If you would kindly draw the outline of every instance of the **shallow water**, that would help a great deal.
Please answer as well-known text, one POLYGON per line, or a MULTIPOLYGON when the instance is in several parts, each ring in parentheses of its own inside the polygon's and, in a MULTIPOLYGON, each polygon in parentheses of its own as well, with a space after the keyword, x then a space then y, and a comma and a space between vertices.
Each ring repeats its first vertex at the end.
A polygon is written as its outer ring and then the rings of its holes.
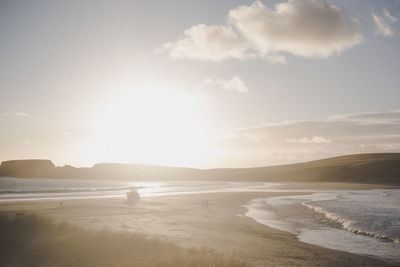
POLYGON ((388 241, 391 241, 398 244, 400 239, 400 190, 393 189, 391 190, 375 190, 347 191, 337 193, 335 199, 322 201, 313 201, 305 202, 304 205, 324 215, 332 221, 340 224, 346 230, 359 234, 373 237, 388 241))
POLYGON ((400 262, 400 247, 399 243, 400 233, 400 189, 386 189, 384 190, 332 190, 326 191, 322 190, 308 195, 302 195, 261 198, 253 200, 247 205, 248 211, 245 215, 268 226, 296 234, 300 241, 338 250, 346 251, 354 253, 375 256, 400 262))
POLYGON ((114 197, 125 197, 127 192, 133 187, 139 188, 138 191, 141 197, 147 197, 188 194, 228 192, 265 192, 269 190, 274 186, 279 185, 275 183, 251 182, 238 182, 218 181, 214 182, 206 181, 180 181, 158 182, 140 182, 120 181, 98 180, 64 179, 41 179, 5 178, 0 178, 0 202, 5 202, 52 199, 91 198, 114 197))

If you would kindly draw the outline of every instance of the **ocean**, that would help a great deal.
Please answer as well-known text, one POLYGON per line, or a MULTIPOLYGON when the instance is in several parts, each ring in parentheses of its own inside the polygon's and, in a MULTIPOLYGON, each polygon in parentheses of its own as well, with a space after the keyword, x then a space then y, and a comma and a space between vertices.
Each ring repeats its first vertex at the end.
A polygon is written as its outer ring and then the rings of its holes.
POLYGON ((295 234, 300 241, 338 250, 388 259, 400 263, 400 189, 383 189, 381 190, 319 190, 307 195, 298 195, 271 197, 254 199, 246 206, 248 210, 246 215, 265 225, 295 234))
POLYGON ((133 187, 137 188, 141 197, 146 197, 172 195, 200 193, 239 192, 264 192, 278 183, 251 182, 205 181, 179 181, 157 182, 139 182, 121 181, 99 180, 69 179, 52 179, 22 178, 0 178, 0 202, 9 202, 33 200, 53 200, 80 198, 84 198, 125 197, 127 192, 133 187))

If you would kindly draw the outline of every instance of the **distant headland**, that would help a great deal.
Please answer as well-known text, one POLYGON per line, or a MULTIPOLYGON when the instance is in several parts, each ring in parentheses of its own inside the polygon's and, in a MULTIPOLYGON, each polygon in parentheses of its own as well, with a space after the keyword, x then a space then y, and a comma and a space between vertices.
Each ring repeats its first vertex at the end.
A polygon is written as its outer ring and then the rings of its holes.
POLYGON ((30 160, 17 160, 3 161, 0 166, 0 176, 4 177, 27 178, 56 178, 79 179, 103 179, 145 181, 182 180, 227 180, 231 181, 300 182, 340 182, 386 184, 400 184, 400 153, 376 153, 372 154, 362 154, 348 155, 294 164, 249 168, 233 168, 201 169, 130 164, 104 163, 97 164, 90 168, 79 168, 67 165, 62 167, 55 166, 51 160, 34 159, 30 160))

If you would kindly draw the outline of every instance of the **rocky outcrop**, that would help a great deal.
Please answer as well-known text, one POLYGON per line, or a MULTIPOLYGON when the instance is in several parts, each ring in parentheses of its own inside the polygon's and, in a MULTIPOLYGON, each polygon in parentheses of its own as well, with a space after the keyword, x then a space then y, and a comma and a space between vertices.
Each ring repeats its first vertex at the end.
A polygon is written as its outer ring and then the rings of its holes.
POLYGON ((55 174, 55 165, 49 160, 35 159, 30 160, 17 160, 3 161, 0 166, 0 176, 4 176, 22 178, 37 178, 48 177, 55 174))

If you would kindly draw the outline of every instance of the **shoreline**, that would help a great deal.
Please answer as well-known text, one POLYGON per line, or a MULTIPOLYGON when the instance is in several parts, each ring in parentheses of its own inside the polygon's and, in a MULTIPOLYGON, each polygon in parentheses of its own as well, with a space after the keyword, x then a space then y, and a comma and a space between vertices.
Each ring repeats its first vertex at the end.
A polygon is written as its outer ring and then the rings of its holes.
POLYGON ((303 193, 271 193, 250 193, 215 193, 143 198, 134 206, 127 205, 123 199, 114 198, 56 201, 0 203, 0 213, 36 213, 54 218, 59 221, 65 221, 92 230, 99 230, 106 229, 122 232, 126 231, 137 232, 169 241, 185 247, 209 248, 221 253, 238 255, 242 257, 251 259, 256 266, 273 265, 339 265, 343 266, 360 265, 377 265, 381 266, 390 265, 390 263, 382 259, 343 252, 301 242, 295 235, 263 225, 245 216, 246 209, 243 205, 256 198, 261 197, 305 194, 303 193), (209 202, 209 207, 202 207, 201 203, 206 198, 209 202))
POLYGON ((302 242, 340 251, 344 251, 359 255, 364 255, 381 259, 390 262, 398 264, 400 261, 398 244, 393 240, 384 239, 365 234, 358 227, 357 230, 348 230, 346 222, 352 222, 339 219, 335 220, 330 217, 331 213, 326 214, 318 211, 312 206, 313 201, 329 200, 336 199, 337 194, 342 192, 328 190, 325 192, 314 192, 306 194, 284 194, 280 196, 271 196, 254 199, 249 202, 246 206, 248 210, 246 215, 251 218, 260 223, 270 227, 294 234, 298 240, 302 242))

